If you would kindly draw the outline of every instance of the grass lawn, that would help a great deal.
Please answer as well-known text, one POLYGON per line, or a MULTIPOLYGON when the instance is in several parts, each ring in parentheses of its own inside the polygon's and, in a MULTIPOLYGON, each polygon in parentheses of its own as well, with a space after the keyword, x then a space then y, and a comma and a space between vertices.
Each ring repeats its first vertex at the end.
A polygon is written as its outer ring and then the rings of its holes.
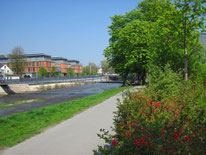
POLYGON ((71 101, 53 105, 51 105, 38 109, 26 112, 14 114, 6 117, 0 118, 0 149, 2 149, 6 147, 9 147, 21 142, 30 137, 34 135, 39 133, 45 128, 58 123, 69 118, 93 105, 97 104, 114 95, 122 91, 127 88, 122 87, 121 88, 117 88, 106 91, 100 94, 95 95, 71 101))

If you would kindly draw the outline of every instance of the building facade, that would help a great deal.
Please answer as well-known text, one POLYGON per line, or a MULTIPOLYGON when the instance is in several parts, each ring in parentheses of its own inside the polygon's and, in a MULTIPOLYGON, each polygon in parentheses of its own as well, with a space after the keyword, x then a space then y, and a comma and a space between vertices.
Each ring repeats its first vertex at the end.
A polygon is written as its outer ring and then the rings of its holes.
POLYGON ((79 65, 79 61, 75 60, 68 60, 68 62, 71 66, 72 70, 77 74, 82 73, 83 69, 83 66, 81 65, 79 65))
POLYGON ((65 58, 59 57, 52 57, 51 61, 52 60, 54 64, 54 65, 56 68, 57 70, 57 68, 61 70, 60 71, 65 77, 67 73, 67 70, 72 66, 67 62, 69 61, 65 58))
MULTIPOLYGON (((63 76, 65 76, 67 72, 67 69, 72 66, 69 62, 70 62, 68 59, 59 57, 52 57, 43 53, 38 53, 40 54, 28 54, 26 55, 26 59, 24 63, 24 74, 29 75, 32 77, 36 77, 37 73, 41 67, 43 67, 48 71, 46 72, 51 72, 53 66, 54 67, 55 67, 57 71, 57 72, 61 72, 63 76)), ((11 63, 10 65, 9 57, 6 55, 0 55, 0 67, 4 65, 6 65, 11 68, 11 63)), ((76 70, 75 67, 73 71, 77 74, 81 73, 81 69, 76 70)), ((83 68, 81 67, 83 66, 78 63, 76 66, 76 68, 83 68)), ((71 61, 72 63, 74 60, 71 61)))

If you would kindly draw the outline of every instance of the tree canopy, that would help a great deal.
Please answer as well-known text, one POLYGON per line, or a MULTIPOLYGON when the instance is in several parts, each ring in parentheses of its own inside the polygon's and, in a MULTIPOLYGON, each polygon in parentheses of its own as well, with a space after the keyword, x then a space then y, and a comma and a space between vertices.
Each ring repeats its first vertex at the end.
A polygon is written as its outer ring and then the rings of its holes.
POLYGON ((56 76, 57 75, 57 71, 55 66, 53 66, 51 71, 50 74, 52 77, 56 76))
POLYGON ((67 76, 74 76, 75 74, 75 73, 71 67, 70 66, 67 70, 67 76))
POLYGON ((12 49, 11 53, 9 55, 9 59, 11 66, 12 70, 17 74, 21 74, 25 71, 24 70, 25 56, 23 48, 19 46, 16 46, 16 47, 12 49))
POLYGON ((107 61, 108 60, 102 60, 101 63, 101 67, 103 71, 103 73, 114 73, 114 71, 112 67, 111 67, 107 61))
POLYGON ((85 75, 93 75, 97 74, 97 68, 96 64, 95 64, 92 62, 91 61, 88 65, 83 67, 83 70, 82 74, 85 75))
MULTIPOLYGON (((111 17, 112 23, 109 27, 109 35, 111 36, 109 42, 109 46, 104 50, 104 55, 111 66, 114 68, 115 72, 119 73, 126 78, 129 73, 134 73, 138 76, 138 80, 144 82, 147 71, 151 64, 156 65, 162 67, 169 63, 172 69, 176 70, 184 68, 184 33, 184 29, 182 21, 183 16, 180 8, 178 8, 175 4, 168 0, 145 0, 140 3, 135 9, 129 12, 124 15, 116 15, 111 17)), ((188 56, 191 62, 201 49, 198 38, 199 31, 196 29, 190 29, 192 35, 188 36, 187 42, 189 50, 188 51, 188 56)))
POLYGON ((43 67, 41 67, 38 72, 38 74, 37 72, 38 77, 44 77, 48 76, 48 74, 47 70, 43 67))

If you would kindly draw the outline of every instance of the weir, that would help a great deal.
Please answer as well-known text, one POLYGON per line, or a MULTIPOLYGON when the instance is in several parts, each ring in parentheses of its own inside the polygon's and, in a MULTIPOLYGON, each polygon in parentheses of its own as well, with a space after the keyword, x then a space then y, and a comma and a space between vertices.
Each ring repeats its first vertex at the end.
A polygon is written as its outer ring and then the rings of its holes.
POLYGON ((2 84, 0 85, 2 89, 3 89, 5 93, 9 95, 10 94, 15 94, 15 92, 10 88, 8 84, 4 83, 6 84, 2 84))
POLYGON ((25 83, 20 81, 16 83, 14 83, 11 81, 9 81, 5 83, 0 83, 1 88, 0 89, 0 96, 5 95, 15 94, 22 93, 34 92, 41 91, 41 87, 50 87, 50 89, 56 89, 54 88, 60 86, 67 87, 72 87, 76 85, 83 85, 91 83, 123 83, 115 76, 110 77, 108 75, 104 77, 86 78, 67 79, 59 80, 61 79, 53 80, 46 80, 34 81, 25 83))

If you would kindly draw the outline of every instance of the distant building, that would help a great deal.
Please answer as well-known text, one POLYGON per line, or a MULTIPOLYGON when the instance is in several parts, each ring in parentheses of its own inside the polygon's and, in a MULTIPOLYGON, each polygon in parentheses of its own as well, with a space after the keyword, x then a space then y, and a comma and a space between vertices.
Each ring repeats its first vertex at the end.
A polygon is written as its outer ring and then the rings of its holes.
POLYGON ((65 76, 66 76, 68 68, 71 67, 71 66, 66 58, 58 57, 52 57, 51 60, 53 61, 55 68, 56 66, 57 71, 59 71, 65 76))
POLYGON ((99 74, 103 74, 103 69, 101 68, 99 68, 97 72, 99 74))
POLYGON ((12 70, 6 65, 3 65, 0 69, 3 75, 13 75, 14 74, 12 70))
POLYGON ((71 64, 71 67, 76 74, 82 73, 83 69, 83 66, 79 64, 79 61, 75 60, 68 60, 68 63, 71 64))
POLYGON ((205 32, 201 34, 200 39, 199 37, 200 42, 202 42, 205 49, 206 49, 206 33, 205 32))
MULTIPOLYGON (((43 67, 49 72, 51 72, 53 66, 55 66, 57 71, 62 73, 65 77, 68 68, 71 67, 72 67, 75 73, 78 74, 82 72, 82 65, 79 64, 79 61, 75 60, 69 60, 65 58, 57 57, 52 57, 43 53, 38 53, 40 54, 26 54, 26 59, 24 65, 25 69, 24 70, 24 74, 28 75, 32 77, 36 77, 37 75, 37 73, 41 67, 43 67)), ((0 55, 0 66, 6 65, 11 68, 11 65, 9 59, 7 55, 0 55)))

